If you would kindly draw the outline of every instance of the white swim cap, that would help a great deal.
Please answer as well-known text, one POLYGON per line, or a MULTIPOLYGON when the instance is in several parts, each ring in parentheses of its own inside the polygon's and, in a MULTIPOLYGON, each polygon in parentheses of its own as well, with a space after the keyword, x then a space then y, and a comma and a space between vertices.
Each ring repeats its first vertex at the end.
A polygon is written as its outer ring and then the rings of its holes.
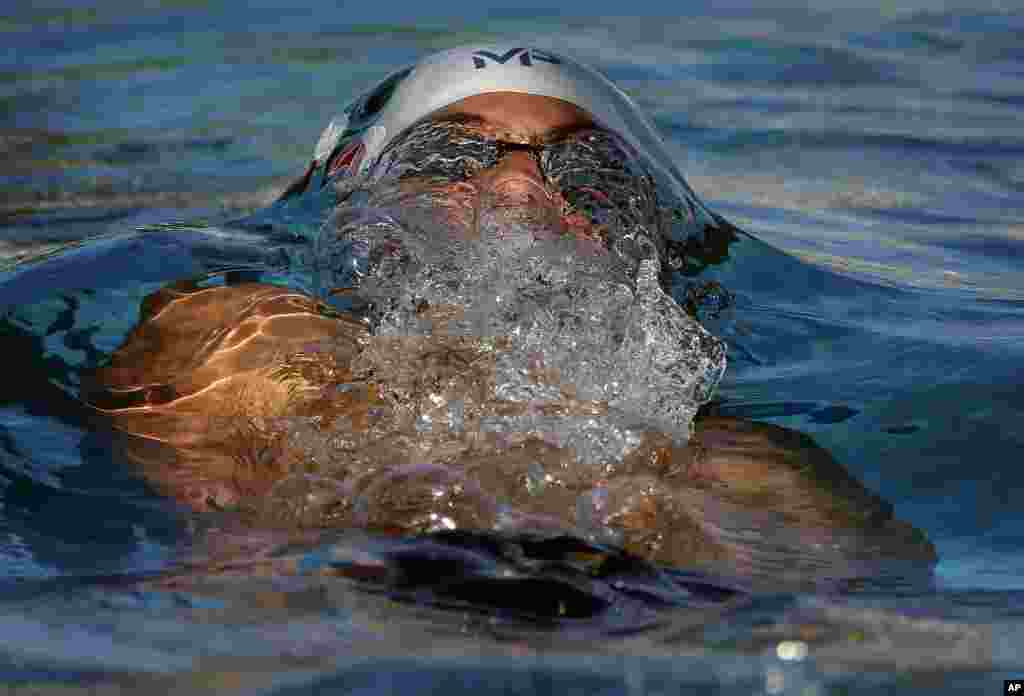
POLYGON ((630 98, 600 73, 569 58, 546 51, 510 43, 461 47, 429 55, 414 65, 394 73, 377 87, 352 103, 324 130, 313 157, 320 163, 342 143, 345 147, 332 164, 332 171, 337 171, 340 163, 349 175, 366 172, 390 141, 423 117, 467 97, 494 92, 515 92, 561 99, 583 109, 601 126, 615 132, 674 178, 682 179, 664 152, 660 137, 630 98))

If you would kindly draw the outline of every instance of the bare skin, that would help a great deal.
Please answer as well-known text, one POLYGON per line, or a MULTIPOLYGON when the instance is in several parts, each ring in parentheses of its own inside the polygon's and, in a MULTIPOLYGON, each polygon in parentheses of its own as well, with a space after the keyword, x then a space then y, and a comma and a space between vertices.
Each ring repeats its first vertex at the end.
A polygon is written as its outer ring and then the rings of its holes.
MULTIPOLYGON (((592 253, 603 234, 585 216, 572 212, 559 191, 547 185, 534 158, 527 152, 509 152, 494 166, 480 172, 470 180, 437 188, 435 184, 406 180, 405 187, 411 191, 437 193, 438 207, 446 210, 445 220, 456 234, 469 238, 475 234, 471 220, 473 203, 483 196, 490 208, 512 216, 526 212, 532 219, 544 219, 550 229, 574 236, 580 240, 582 253, 592 253)), ((518 143, 540 143, 558 134, 595 125, 585 112, 570 103, 552 98, 505 92, 468 97, 436 113, 438 119, 457 117, 466 119, 465 127, 494 139, 518 143)))
MULTIPOLYGON (((463 100, 439 112, 438 117, 457 115, 480 119, 477 129, 495 138, 513 142, 527 143, 541 141, 547 134, 592 125, 591 121, 583 111, 567 102, 551 98, 509 93, 495 93, 475 96, 463 100)), ((511 152, 494 166, 480 173, 470 183, 496 197, 493 203, 496 207, 520 205, 549 208, 554 216, 560 213, 560 195, 546 186, 542 175, 533 157, 527 152, 511 152)))
POLYGON ((487 123, 499 135, 506 139, 541 139, 551 132, 592 125, 592 121, 585 111, 568 102, 554 98, 510 92, 495 92, 466 98, 438 112, 438 116, 462 115, 476 117, 487 123))
MULTIPOLYGON (((251 511, 265 523, 281 511, 264 505, 284 482, 307 485, 309 475, 348 483, 344 500, 328 508, 292 509, 291 522, 302 525, 353 525, 400 533, 428 531, 439 519, 464 528, 492 528, 496 523, 495 500, 509 501, 526 516, 523 524, 573 530, 579 496, 594 493, 606 525, 618 531, 626 548, 655 561, 679 566, 725 561, 737 569, 758 561, 731 528, 740 524, 793 528, 805 544, 822 544, 851 533, 870 538, 901 558, 934 559, 934 550, 916 529, 891 517, 891 507, 865 489, 808 437, 775 426, 726 418, 700 418, 688 445, 679 447, 662 433, 648 432, 640 445, 601 477, 584 477, 565 464, 574 453, 539 435, 484 432, 472 425, 488 414, 514 414, 528 406, 489 397, 490 360, 477 339, 444 335, 376 341, 359 321, 335 314, 313 299, 283 288, 253 283, 227 287, 168 286, 144 301, 139 324, 86 391, 90 401, 128 435, 126 452, 157 490, 196 511, 233 507, 251 511), (426 396, 466 402, 466 428, 423 432, 413 427, 407 405, 426 396), (531 465, 553 473, 539 491, 526 492, 531 465), (312 424, 312 434, 299 444, 289 431, 297 416, 312 424), (357 498, 372 500, 369 512, 353 504, 357 498)), ((481 119, 481 126, 506 139, 535 139, 557 129, 589 124, 583 111, 558 100, 503 93, 470 98, 445 110, 481 119)), ((472 182, 511 206, 559 206, 528 153, 512 152, 472 182)), ((560 414, 602 414, 606 403, 577 401, 569 390, 550 408, 560 414)), ((432 307, 430 319, 441 328, 459 307, 432 307)), ((539 370, 532 379, 558 381, 539 370)))

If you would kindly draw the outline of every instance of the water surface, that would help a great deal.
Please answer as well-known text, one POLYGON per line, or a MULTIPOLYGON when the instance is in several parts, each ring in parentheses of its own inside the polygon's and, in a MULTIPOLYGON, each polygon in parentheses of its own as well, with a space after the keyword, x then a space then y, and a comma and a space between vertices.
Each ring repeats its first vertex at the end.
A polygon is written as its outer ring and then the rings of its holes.
POLYGON ((994 9, 823 6, 819 9, 662 7, 569 6, 559 14, 532 9, 460 8, 457 16, 325 8, 316 15, 266 2, 247 10, 244 26, 231 5, 167 2, 151 5, 20 7, 0 24, 6 47, 0 77, 0 142, 7 164, 0 186, 1 343, 12 370, 0 395, 0 566, 5 577, 0 635, 6 679, 208 689, 299 689, 319 680, 349 689, 491 688, 499 679, 526 692, 574 687, 622 692, 697 685, 756 686, 772 693, 916 689, 978 692, 1021 664, 1022 517, 1012 493, 1020 487, 1024 275, 1018 262, 1022 241, 1022 16, 994 9), (507 37, 573 55, 604 70, 654 118, 686 179, 711 207, 750 234, 698 277, 728 287, 736 303, 704 326, 729 344, 729 368, 717 392, 716 413, 781 425, 808 434, 933 541, 940 558, 930 587, 823 588, 818 592, 752 593, 736 578, 674 567, 652 577, 608 547, 530 545, 497 549, 474 537, 440 537, 425 548, 353 533, 299 540, 233 527, 231 519, 182 517, 111 454, 117 446, 77 400, 83 374, 107 360, 138 320, 141 300, 172 280, 247 272, 314 293, 317 281, 303 269, 303 214, 260 232, 227 224, 264 206, 302 166, 323 127, 353 95, 425 52, 473 41, 507 37), (248 548, 249 562, 231 570, 181 540, 222 539, 226 556, 248 548), (433 581, 452 570, 466 582, 454 588, 433 581), (552 598, 525 606, 505 597, 552 598))

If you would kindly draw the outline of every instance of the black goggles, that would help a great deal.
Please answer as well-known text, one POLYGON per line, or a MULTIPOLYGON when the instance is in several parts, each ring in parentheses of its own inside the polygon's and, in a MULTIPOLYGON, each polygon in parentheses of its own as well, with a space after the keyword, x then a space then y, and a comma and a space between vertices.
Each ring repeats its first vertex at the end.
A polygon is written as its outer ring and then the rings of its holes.
POLYGON ((633 222, 650 224, 652 220, 642 220, 655 212, 657 205, 654 181, 636 152, 618 136, 607 130, 595 127, 584 127, 553 134, 542 141, 531 143, 514 142, 490 137, 464 121, 432 119, 414 125, 388 145, 370 169, 368 178, 374 183, 391 183, 414 179, 437 185, 453 184, 470 180, 480 172, 495 166, 511 152, 527 152, 533 157, 546 184, 560 192, 572 211, 587 214, 595 224, 614 224, 628 218, 633 222))
POLYGON ((510 152, 526 152, 531 154, 543 173, 557 156, 558 151, 578 142, 592 142, 599 138, 608 140, 603 163, 614 168, 625 159, 617 138, 608 131, 592 128, 578 128, 549 136, 543 140, 530 143, 516 142, 488 136, 475 127, 473 122, 456 117, 447 119, 428 119, 409 128, 389 145, 371 168, 371 178, 391 180, 415 177, 444 179, 452 182, 465 181, 485 169, 495 166, 510 152))

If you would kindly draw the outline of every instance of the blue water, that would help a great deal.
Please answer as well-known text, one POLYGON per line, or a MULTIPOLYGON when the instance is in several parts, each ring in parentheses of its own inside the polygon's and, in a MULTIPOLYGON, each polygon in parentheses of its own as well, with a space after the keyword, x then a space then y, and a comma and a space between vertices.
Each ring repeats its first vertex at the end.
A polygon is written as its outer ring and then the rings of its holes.
POLYGON ((1 21, 0 148, 7 165, 0 180, 0 348, 10 369, 0 393, 0 681, 230 691, 306 689, 317 683, 358 691, 470 690, 643 692, 703 685, 716 694, 752 687, 772 693, 919 690, 982 693, 1024 666, 1024 519, 1017 492, 1024 489, 1024 372, 1024 129, 1024 13, 966 3, 820 4, 816 9, 732 3, 678 7, 658 4, 563 3, 560 10, 486 5, 298 9, 279 3, 168 2, 20 4, 1 21), (807 433, 932 540, 940 556, 931 588, 842 595, 751 596, 726 604, 679 576, 687 595, 665 610, 625 599, 598 620, 545 626, 504 619, 483 607, 353 590, 334 566, 357 567, 370 555, 390 564, 399 551, 360 536, 281 547, 281 538, 253 536, 253 564, 269 549, 302 571, 277 580, 257 571, 190 573, 179 589, 151 578, 186 564, 188 525, 230 525, 222 520, 182 520, 110 457, 110 435, 92 422, 76 398, 82 372, 102 363, 136 323, 141 298, 170 281, 267 263, 268 249, 293 250, 285 224, 271 240, 226 233, 226 222, 259 209, 300 169, 323 127, 353 95, 426 52, 472 41, 507 37, 568 54, 602 69, 653 117, 686 179, 710 207, 752 235, 729 248, 730 260, 703 272, 736 294, 735 308, 706 326, 730 343, 730 366, 718 395, 720 413, 769 422, 807 433), (803 625, 817 626, 807 659, 784 660, 781 642, 800 637, 803 625))

